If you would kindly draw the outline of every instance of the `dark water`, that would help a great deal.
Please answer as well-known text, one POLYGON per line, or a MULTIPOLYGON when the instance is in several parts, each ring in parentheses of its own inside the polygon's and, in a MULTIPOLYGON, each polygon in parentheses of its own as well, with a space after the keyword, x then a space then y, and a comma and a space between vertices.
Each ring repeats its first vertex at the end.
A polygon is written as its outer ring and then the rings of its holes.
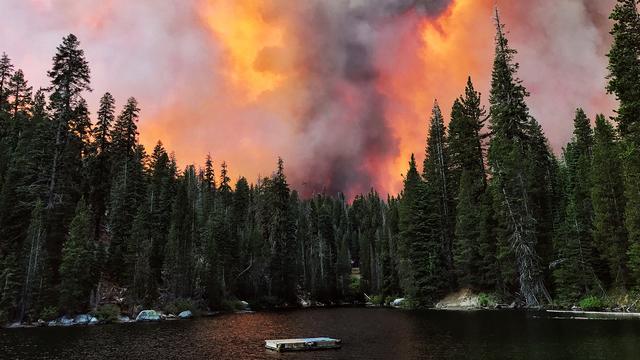
POLYGON ((454 312, 436 311, 414 312, 387 309, 337 308, 227 315, 197 320, 84 327, 0 330, 0 358, 87 359, 357 359, 634 359, 640 359, 640 320, 559 320, 535 318, 523 312, 454 312), (302 353, 274 353, 263 348, 263 340, 269 338, 311 337, 311 336, 329 336, 343 339, 343 349, 302 353))

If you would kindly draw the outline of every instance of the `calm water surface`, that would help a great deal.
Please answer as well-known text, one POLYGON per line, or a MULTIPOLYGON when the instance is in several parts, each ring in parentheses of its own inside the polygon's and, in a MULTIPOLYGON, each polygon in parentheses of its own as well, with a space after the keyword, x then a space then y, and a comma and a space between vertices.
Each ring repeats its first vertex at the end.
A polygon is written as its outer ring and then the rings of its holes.
POLYGON ((415 312, 386 309, 336 308, 224 315, 196 320, 83 327, 0 330, 0 359, 15 359, 39 358, 44 359, 316 359, 597 359, 640 359, 640 320, 560 320, 536 318, 523 312, 456 312, 434 311, 415 312), (309 337, 310 336, 329 336, 343 339, 343 349, 302 353, 274 353, 263 348, 263 339, 274 338, 309 337))

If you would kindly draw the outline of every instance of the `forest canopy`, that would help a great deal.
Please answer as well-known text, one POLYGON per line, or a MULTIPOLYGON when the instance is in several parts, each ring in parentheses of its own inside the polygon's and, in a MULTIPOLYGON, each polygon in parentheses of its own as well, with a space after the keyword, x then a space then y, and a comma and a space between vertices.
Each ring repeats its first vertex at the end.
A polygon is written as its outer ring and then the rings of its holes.
POLYGON ((401 194, 383 199, 374 189, 349 201, 341 194, 317 194, 303 199, 288 185, 283 158, 274 159, 274 173, 251 184, 244 176, 232 181, 225 161, 217 170, 210 155, 204 158, 204 165, 179 168, 174 156, 160 142, 150 151, 141 146, 137 129, 141 106, 133 96, 120 106, 107 91, 93 115, 84 97, 91 89, 91 71, 80 42, 73 34, 64 37, 53 58, 47 87, 35 91, 5 53, 0 59, 0 322, 34 320, 53 314, 88 312, 110 303, 131 311, 141 306, 162 308, 183 300, 203 309, 224 309, 232 300, 244 299, 256 306, 292 306, 311 300, 328 304, 352 303, 374 298, 406 297, 413 307, 430 307, 448 293, 462 288, 495 294, 499 299, 532 307, 550 304, 569 306, 588 296, 606 297, 612 293, 629 291, 640 287, 640 19, 637 0, 619 0, 611 15, 613 22, 607 91, 615 95, 620 105, 613 120, 597 114, 593 122, 582 109, 576 109, 573 136, 559 157, 554 154, 538 121, 529 113, 527 88, 519 79, 515 51, 496 10, 495 53, 487 109, 470 77, 451 107, 451 118, 445 121, 439 102, 433 105, 421 167, 411 155, 401 194))

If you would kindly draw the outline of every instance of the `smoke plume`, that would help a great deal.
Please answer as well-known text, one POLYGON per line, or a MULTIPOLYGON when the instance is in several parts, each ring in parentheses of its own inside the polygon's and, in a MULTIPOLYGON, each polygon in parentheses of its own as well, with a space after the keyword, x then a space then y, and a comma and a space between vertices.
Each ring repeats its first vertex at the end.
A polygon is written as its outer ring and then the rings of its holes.
MULTIPOLYGON (((159 140, 176 153, 180 165, 200 164, 209 152, 217 163, 226 160, 234 177, 243 174, 251 180, 270 175, 281 155, 292 185, 303 193, 344 191, 350 197, 372 187, 384 194, 399 192, 411 152, 422 161, 431 105, 437 97, 446 117, 451 103, 462 92, 469 74, 486 103, 490 82, 494 29, 492 18, 495 0, 188 0, 182 1, 0 0, 0 51, 6 51, 34 87, 47 86, 46 71, 62 37, 71 32, 79 37, 91 66, 93 93, 86 95, 94 112, 101 94, 110 90, 121 107, 128 96, 136 96, 141 104, 141 140, 149 149, 159 140)), ((570 137, 573 113, 579 105, 593 116, 597 111, 610 114, 616 103, 604 91, 610 22, 607 18, 615 0, 498 1, 512 46, 519 50, 520 75, 531 94, 529 102, 533 114, 542 125, 557 152, 570 137)))

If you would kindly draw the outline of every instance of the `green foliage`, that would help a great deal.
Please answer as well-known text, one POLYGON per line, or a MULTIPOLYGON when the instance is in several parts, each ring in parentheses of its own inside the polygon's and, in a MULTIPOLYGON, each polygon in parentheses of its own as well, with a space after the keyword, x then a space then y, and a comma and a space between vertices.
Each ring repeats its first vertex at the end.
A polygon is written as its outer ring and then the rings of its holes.
POLYGON ((69 312, 73 313, 85 310, 87 306, 89 298, 89 294, 95 282, 94 267, 95 262, 91 232, 90 221, 90 213, 83 199, 78 204, 76 210, 76 214, 70 226, 70 231, 62 251, 62 261, 60 267, 61 284, 60 285, 60 308, 69 312))
POLYGON ((375 295, 371 296, 370 300, 372 304, 377 306, 381 306, 385 304, 385 300, 384 296, 380 295, 375 295))
POLYGON ((483 308, 486 308, 495 306, 497 302, 495 297, 493 295, 485 293, 479 293, 478 296, 478 305, 483 308))
POLYGON ((57 318, 59 314, 59 311, 57 307, 53 306, 47 306, 42 309, 40 313, 39 318, 45 321, 51 321, 57 318))
POLYGON ((594 296, 589 296, 584 298, 583 298, 579 301, 578 305, 582 310, 587 311, 592 311, 603 310, 606 306, 606 302, 601 299, 601 298, 594 296))
POLYGON ((528 93, 517 76, 518 65, 514 60, 516 51, 509 46, 496 9, 496 46, 490 97, 491 128, 492 134, 488 152, 488 161, 492 175, 491 189, 493 194, 497 220, 498 249, 497 256, 503 283, 503 290, 509 292, 517 289, 528 306, 534 306, 550 299, 544 283, 543 268, 540 263, 541 257, 540 250, 546 251, 549 240, 548 221, 549 211, 544 211, 549 204, 546 191, 550 180, 552 156, 540 127, 530 114, 525 100, 528 93))
POLYGON ((628 247, 627 233, 624 223, 624 214, 625 202, 621 161, 619 145, 616 141, 616 135, 612 125, 600 114, 596 119, 594 138, 592 184, 591 196, 594 214, 594 226, 593 237, 598 256, 595 269, 599 277, 606 286, 624 287, 627 281, 627 258, 626 251, 628 247))
POLYGON ((121 313, 121 310, 119 306, 115 304, 105 304, 99 307, 98 307, 95 313, 96 318, 101 322, 109 323, 118 321, 119 317, 121 313))

